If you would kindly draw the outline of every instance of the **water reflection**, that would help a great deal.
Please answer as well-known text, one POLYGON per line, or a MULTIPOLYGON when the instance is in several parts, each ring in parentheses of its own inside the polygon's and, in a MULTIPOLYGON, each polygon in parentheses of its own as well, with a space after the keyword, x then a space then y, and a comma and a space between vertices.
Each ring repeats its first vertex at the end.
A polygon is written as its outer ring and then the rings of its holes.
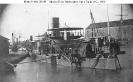
POLYGON ((4 71, 6 72, 2 72, 0 75, 0 82, 17 82, 15 81, 16 77, 16 72, 12 71, 4 71))
MULTIPOLYGON (((0 82, 115 82, 119 81, 124 82, 128 82, 130 81, 132 76, 133 76, 132 70, 130 69, 124 69, 120 71, 117 72, 117 71, 104 70, 96 69, 80 68, 57 65, 52 65, 47 63, 41 62, 33 62, 31 63, 19 64, 15 70, 14 71, 6 72, 1 73, 0 78, 0 82), (129 76, 128 73, 130 72, 131 72, 129 76), (131 77, 129 77, 130 75, 131 77), (126 79, 128 80, 125 80, 126 79)), ((33 60, 29 58, 28 58, 21 62, 25 62, 33 60)))

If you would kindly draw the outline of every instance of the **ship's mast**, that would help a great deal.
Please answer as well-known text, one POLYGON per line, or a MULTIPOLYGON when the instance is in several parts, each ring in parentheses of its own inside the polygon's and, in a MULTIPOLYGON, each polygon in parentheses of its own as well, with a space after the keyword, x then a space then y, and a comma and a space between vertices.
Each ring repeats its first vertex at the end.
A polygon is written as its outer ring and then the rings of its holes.
POLYGON ((49 6, 48 8, 48 30, 49 28, 49 6))
MULTIPOLYGON (((49 28, 49 4, 48 6, 48 30, 49 28)), ((49 35, 49 30, 48 33, 49 35)))
POLYGON ((96 32, 95 21, 91 11, 90 9, 91 21, 92 19, 92 25, 94 25, 94 27, 92 29, 92 37, 96 37, 96 32))
POLYGON ((123 21, 123 14, 122 9, 123 11, 122 7, 122 3, 121 6, 121 15, 120 13, 121 18, 120 19, 121 25, 120 29, 121 28, 120 30, 121 34, 120 32, 121 36, 120 38, 123 39, 123 25, 122 27, 123 21))
POLYGON ((108 4, 107 7, 107 11, 108 23, 107 22, 108 28, 108 40, 110 43, 110 31, 109 20, 108 8, 108 4))
POLYGON ((123 15, 123 8, 121 3, 121 14, 117 16, 120 16, 120 22, 119 33, 118 38, 123 40, 124 36, 123 31, 123 23, 124 19, 123 21, 123 16, 127 16, 125 15, 123 15))
POLYGON ((90 37, 94 38, 98 38, 98 35, 100 38, 102 34, 103 37, 103 35, 100 31, 100 30, 96 28, 96 26, 94 18, 92 13, 90 9, 90 14, 92 22, 93 27, 91 28, 92 36, 90 37))

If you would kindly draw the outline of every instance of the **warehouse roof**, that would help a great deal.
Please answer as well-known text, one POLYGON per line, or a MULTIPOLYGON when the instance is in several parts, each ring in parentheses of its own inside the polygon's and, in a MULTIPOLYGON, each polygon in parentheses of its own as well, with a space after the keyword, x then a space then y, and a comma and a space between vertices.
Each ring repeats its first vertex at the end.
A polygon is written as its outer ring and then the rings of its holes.
MULTIPOLYGON (((90 29, 94 27, 95 24, 96 28, 103 28, 108 27, 107 24, 107 22, 101 22, 99 23, 91 24, 85 29, 90 29)), ((110 27, 117 27, 121 25, 121 21, 110 21, 109 23, 110 27)), ((124 20, 123 23, 123 25, 133 25, 133 19, 127 19, 129 20, 124 20)))
POLYGON ((6 40, 10 40, 9 39, 0 35, 0 39, 6 40))

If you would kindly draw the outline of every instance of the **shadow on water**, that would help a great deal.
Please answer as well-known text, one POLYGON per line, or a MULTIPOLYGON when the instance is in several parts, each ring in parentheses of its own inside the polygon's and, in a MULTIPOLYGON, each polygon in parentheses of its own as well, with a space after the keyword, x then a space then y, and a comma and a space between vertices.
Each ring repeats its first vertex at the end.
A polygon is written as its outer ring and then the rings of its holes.
POLYGON ((58 72, 57 65, 51 65, 52 72, 55 76, 56 73, 57 76, 58 72))
MULTIPOLYGON (((57 65, 51 65, 51 64, 38 61, 38 62, 29 63, 17 65, 19 66, 14 70, 16 71, 3 72, 5 73, 0 74, 0 82, 119 82, 115 80, 119 80, 122 79, 121 82, 129 82, 125 80, 124 79, 128 78, 129 74, 127 73, 131 72, 130 75, 131 76, 133 76, 133 71, 131 70, 122 69, 121 71, 113 71, 109 70, 95 69, 84 68, 76 67, 65 66, 57 65), (125 78, 125 74, 127 74, 126 76, 125 78)), ((31 59, 29 58, 27 58, 22 62, 31 61, 31 59)), ((128 79, 130 80, 133 78, 131 77, 128 79)))
POLYGON ((17 79, 15 79, 16 77, 16 72, 14 71, 5 71, 1 73, 0 74, 0 82, 15 82, 13 81, 17 79))
POLYGON ((15 75, 16 73, 16 72, 12 70, 10 71, 3 71, 1 74, 1 76, 5 76, 6 74, 6 76, 11 75, 15 75))

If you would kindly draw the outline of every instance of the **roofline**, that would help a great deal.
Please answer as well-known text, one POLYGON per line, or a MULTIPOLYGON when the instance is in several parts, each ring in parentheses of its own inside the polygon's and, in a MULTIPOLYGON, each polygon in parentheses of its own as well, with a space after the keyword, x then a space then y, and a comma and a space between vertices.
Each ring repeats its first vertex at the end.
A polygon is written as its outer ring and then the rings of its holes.
POLYGON ((83 30, 83 28, 77 27, 70 27, 72 28, 68 27, 70 28, 58 28, 48 29, 48 31, 64 31, 67 30, 65 31, 76 30, 83 30))
MULTIPOLYGON (((104 24, 108 22, 99 22, 100 23, 90 24, 86 29, 91 29, 89 27, 91 27, 92 25, 102 25, 103 24, 103 26, 99 26, 98 28, 104 28, 104 27, 107 27, 107 24, 104 24)), ((111 27, 114 27, 115 26, 116 27, 116 26, 120 26, 121 25, 120 20, 117 21, 109 21, 109 24, 116 23, 116 25, 112 25, 111 27)), ((133 21, 133 19, 127 19, 127 20, 124 20, 123 24, 124 23, 124 25, 128 25, 128 24, 125 23, 130 22, 129 25, 133 25, 132 21, 133 21), (131 22, 130 21, 131 21, 131 22)), ((96 26, 97 27, 97 26, 96 26)))
POLYGON ((1 35, 0 36, 1 37, 5 39, 9 40, 11 40, 1 35))

